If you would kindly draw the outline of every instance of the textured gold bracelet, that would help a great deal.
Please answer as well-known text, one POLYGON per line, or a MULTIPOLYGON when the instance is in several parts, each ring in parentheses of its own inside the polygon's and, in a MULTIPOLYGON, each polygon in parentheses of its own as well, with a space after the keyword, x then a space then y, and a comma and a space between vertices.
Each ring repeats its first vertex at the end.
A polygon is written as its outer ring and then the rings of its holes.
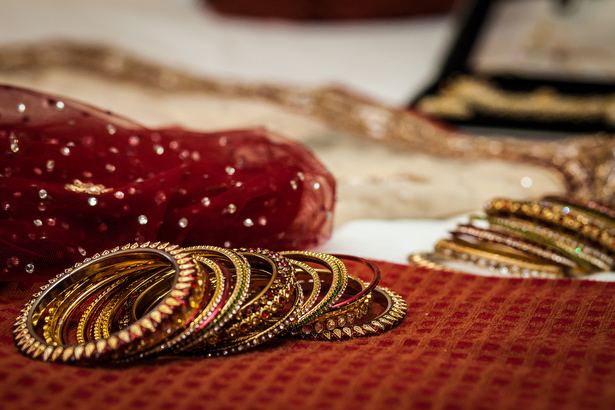
POLYGON ((372 293, 370 292, 351 304, 344 307, 330 311, 320 316, 315 320, 305 324, 300 329, 291 333, 296 335, 299 334, 305 337, 321 333, 328 330, 329 331, 349 325, 353 324, 364 317, 370 311, 372 300, 372 293))
POLYGON ((369 336, 378 335, 396 326, 402 321, 406 314, 407 310, 407 305, 401 296, 387 288, 376 286, 370 295, 373 299, 372 304, 380 305, 383 309, 382 313, 370 318, 371 310, 364 320, 343 326, 339 326, 331 330, 327 329, 320 333, 311 333, 310 336, 316 339, 330 341, 369 336))

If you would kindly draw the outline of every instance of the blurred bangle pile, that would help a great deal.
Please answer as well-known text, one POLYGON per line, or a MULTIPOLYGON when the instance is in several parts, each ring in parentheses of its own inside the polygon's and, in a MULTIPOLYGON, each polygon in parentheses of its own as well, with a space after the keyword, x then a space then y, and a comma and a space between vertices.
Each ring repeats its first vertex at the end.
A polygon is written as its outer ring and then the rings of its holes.
POLYGON ((432 267, 452 267, 473 265, 473 270, 485 270, 506 276, 555 278, 560 277, 578 277, 602 271, 612 271, 614 262, 615 250, 615 210, 605 205, 589 200, 548 196, 537 200, 519 201, 507 199, 494 199, 484 205, 485 215, 470 217, 468 223, 458 225, 450 239, 442 239, 435 246, 434 252, 410 255, 409 260, 418 265, 432 267))
POLYGON ((288 334, 326 340, 336 340, 379 334, 398 324, 405 316, 406 306, 402 298, 390 290, 379 287, 380 271, 372 262, 350 256, 335 256, 305 251, 272 252, 264 249, 229 249, 210 246, 182 247, 158 242, 126 245, 93 256, 58 275, 41 288, 26 305, 17 319, 13 331, 15 341, 21 352, 30 357, 50 362, 85 364, 131 361, 169 354, 190 354, 217 356, 243 352, 278 336, 288 334), (348 267, 364 265, 373 275, 367 283, 348 272, 348 267))

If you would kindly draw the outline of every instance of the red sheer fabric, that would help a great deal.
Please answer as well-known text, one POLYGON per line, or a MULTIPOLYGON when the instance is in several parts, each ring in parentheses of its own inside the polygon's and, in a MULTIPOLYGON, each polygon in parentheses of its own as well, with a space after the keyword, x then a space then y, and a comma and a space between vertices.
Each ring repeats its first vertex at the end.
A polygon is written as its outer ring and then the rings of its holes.
POLYGON ((242 130, 207 133, 189 131, 178 128, 151 130, 126 119, 90 106, 11 86, 0 86, 0 142, 4 153, 0 170, 0 280, 32 280, 46 278, 74 262, 109 248, 133 241, 166 241, 185 245, 208 244, 231 247, 258 246, 274 249, 307 247, 318 243, 330 236, 336 183, 332 176, 307 149, 299 144, 262 129, 242 130))

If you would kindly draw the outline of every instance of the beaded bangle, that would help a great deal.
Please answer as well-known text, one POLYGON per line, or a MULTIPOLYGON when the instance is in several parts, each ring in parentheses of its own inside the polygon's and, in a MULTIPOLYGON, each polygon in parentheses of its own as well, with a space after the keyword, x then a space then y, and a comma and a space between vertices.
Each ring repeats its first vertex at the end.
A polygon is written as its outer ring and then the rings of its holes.
POLYGON ((214 305, 209 312, 205 312, 197 317, 181 334, 156 348, 149 354, 157 354, 164 350, 173 349, 174 352, 195 350, 204 345, 216 343, 219 339, 220 329, 238 312, 247 296, 250 284, 250 266, 245 258, 238 253, 228 249, 212 246, 193 246, 185 249, 194 256, 217 260, 232 271, 234 280, 231 284, 230 277, 226 278, 224 284, 228 284, 218 298, 214 300, 214 305))
POLYGON ((201 296, 198 284, 201 271, 193 257, 180 248, 158 243, 131 244, 95 255, 68 269, 51 280, 28 302, 16 321, 13 333, 18 348, 26 355, 46 361, 57 362, 102 362, 114 359, 130 357, 159 343, 167 337, 169 331, 173 332, 183 325, 195 312, 194 303, 199 301, 201 296), (125 329, 113 334, 108 338, 100 339, 86 343, 78 343, 69 345, 51 344, 42 339, 40 335, 40 328, 45 316, 40 314, 40 309, 48 304, 55 297, 76 282, 96 276, 100 271, 127 260, 165 260, 175 270, 175 277, 170 291, 165 299, 143 317, 125 329), (38 315, 37 321, 31 320, 38 315))
MULTIPOLYGON (((611 221, 615 222, 615 209, 609 205, 601 203, 591 200, 587 200, 581 201, 570 198, 562 199, 560 198, 561 201, 583 207, 589 211, 595 212, 604 217, 608 217, 611 221)), ((548 196, 547 199, 554 199, 558 197, 548 196)))
POLYGON ((272 339, 277 335, 282 334, 289 330, 292 325, 297 319, 297 309, 301 306, 303 299, 303 293, 300 285, 297 282, 294 288, 294 293, 291 304, 282 314, 267 321, 266 326, 262 326, 257 330, 252 332, 246 336, 227 340, 223 343, 214 346, 205 350, 208 357, 217 356, 224 356, 230 354, 240 353, 257 346, 272 339))
POLYGON ((296 280, 292 264, 284 257, 277 253, 264 249, 240 249, 239 253, 246 257, 251 265, 253 273, 255 264, 264 263, 270 267, 272 271, 262 270, 270 277, 265 286, 258 290, 251 286, 252 291, 256 291, 256 295, 244 303, 233 323, 228 325, 226 329, 226 338, 236 338, 248 332, 259 325, 277 312, 285 307, 295 290, 296 280))
POLYGON ((590 214, 593 218, 597 218, 602 221, 605 225, 609 225, 611 229, 615 229, 615 210, 606 205, 597 203, 592 201, 583 201, 579 199, 571 198, 566 198, 555 196, 546 196, 541 200, 546 204, 557 206, 564 208, 568 207, 568 210, 561 209, 569 216, 572 211, 573 215, 570 217, 573 217, 575 213, 585 213, 590 214))

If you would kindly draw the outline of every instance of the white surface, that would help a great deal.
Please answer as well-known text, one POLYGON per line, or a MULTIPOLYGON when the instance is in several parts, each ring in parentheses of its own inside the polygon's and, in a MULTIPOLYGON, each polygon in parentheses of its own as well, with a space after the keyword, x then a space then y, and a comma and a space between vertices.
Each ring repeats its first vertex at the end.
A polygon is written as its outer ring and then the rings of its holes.
POLYGON ((375 220, 361 220, 351 222, 337 229, 330 241, 316 249, 321 252, 339 254, 350 254, 366 258, 404 264, 408 263, 408 255, 412 253, 431 251, 438 240, 448 236, 448 231, 454 229, 457 223, 467 220, 467 215, 443 220, 422 219, 410 220, 393 220, 389 221, 375 220))
POLYGON ((298 23, 225 18, 205 9, 201 4, 191 0, 2 0, 0 8, 0 44, 51 39, 71 39, 116 45, 152 60, 202 74, 248 81, 265 81, 312 86, 332 83, 345 85, 383 102, 403 105, 430 82, 448 45, 451 21, 445 17, 433 18, 389 20, 348 23, 298 23))

